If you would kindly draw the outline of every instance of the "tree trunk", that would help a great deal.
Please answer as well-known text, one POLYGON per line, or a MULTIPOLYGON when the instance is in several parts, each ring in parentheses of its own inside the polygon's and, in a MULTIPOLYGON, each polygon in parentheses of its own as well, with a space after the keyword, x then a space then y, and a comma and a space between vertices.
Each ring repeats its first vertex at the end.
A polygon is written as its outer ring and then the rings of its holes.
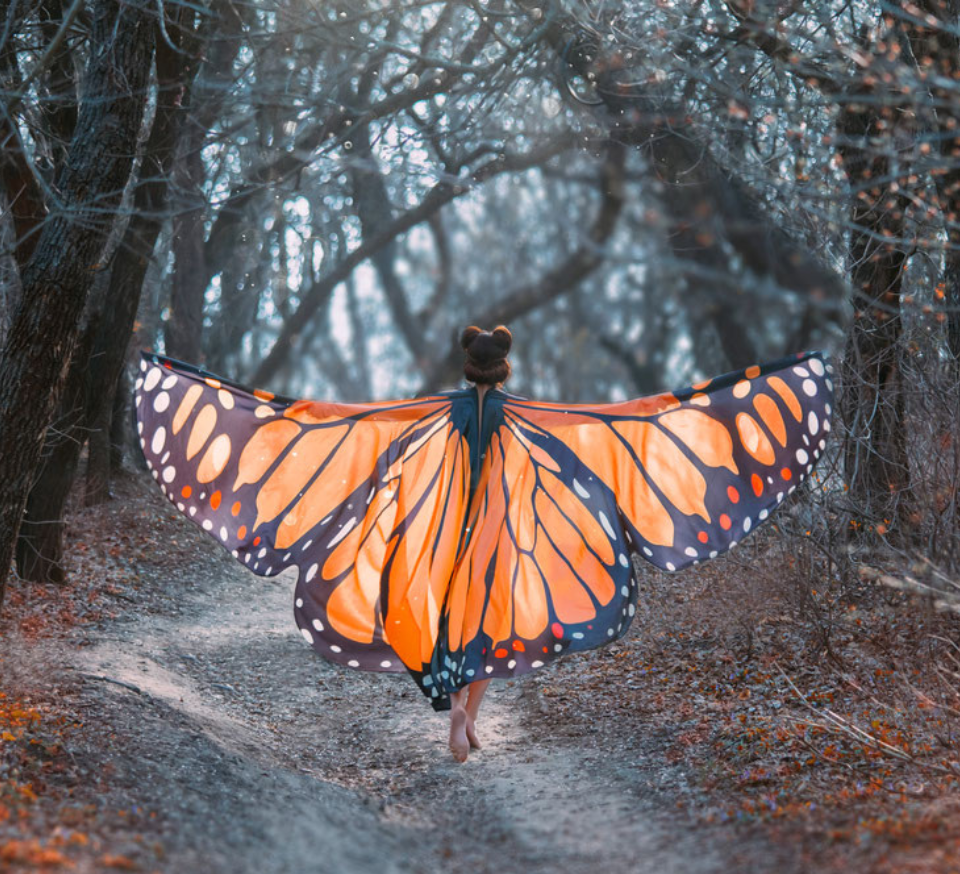
MULTIPOLYGON (((377 159, 372 150, 368 126, 359 126, 354 135, 354 150, 356 158, 350 172, 357 214, 360 220, 364 240, 374 237, 394 218, 394 210, 377 159)), ((371 259, 377 272, 384 295, 394 323, 416 365, 424 375, 429 371, 429 359, 425 352, 424 322, 414 316, 410 308, 406 292, 395 268, 397 245, 395 237, 374 252, 371 259)))
POLYGON ((88 453, 85 477, 84 496, 85 506, 93 506, 107 501, 110 497, 111 449, 111 423, 113 411, 113 404, 102 408, 98 418, 93 422, 88 441, 88 453))
MULTIPOLYGON (((136 434, 135 423, 130 404, 132 389, 130 376, 126 369, 121 369, 113 400, 110 427, 110 449, 109 462, 111 472, 115 473, 121 470, 126 449, 136 444, 136 434)), ((139 456, 139 447, 137 443, 139 456)))
POLYGON ((111 397, 104 397, 97 419, 93 421, 88 440, 88 457, 86 470, 84 502, 86 506, 93 506, 110 500, 110 483, 112 474, 121 470, 124 452, 124 445, 133 429, 129 414, 130 381, 126 367, 122 367, 111 397))
MULTIPOLYGON (((141 180, 134 191, 133 213, 115 254, 107 288, 101 302, 89 313, 88 341, 79 345, 72 359, 67 383, 69 388, 55 428, 48 432, 46 455, 51 457, 32 486, 17 551, 17 565, 22 578, 44 582, 62 582, 63 514, 85 441, 98 428, 109 431, 114 393, 125 360, 143 282, 163 222, 173 151, 181 118, 180 105, 187 54, 176 52, 161 39, 157 41, 158 107, 140 170, 141 180)), ((86 496, 104 500, 109 494, 109 435, 105 433, 95 449, 91 444, 95 474, 103 477, 86 496), (106 453, 107 463, 97 472, 97 448, 106 453)), ((178 22, 167 21, 179 38, 190 31, 178 22)))
POLYGON ((852 191, 850 252, 853 320, 849 330, 842 368, 841 413, 847 428, 844 456, 844 475, 859 513, 874 525, 896 530, 903 518, 903 503, 910 482, 904 417, 905 401, 900 365, 899 341, 902 331, 900 296, 906 254, 903 243, 903 196, 890 182, 901 181, 891 175, 890 153, 894 148, 893 138, 905 132, 896 130, 896 103, 866 86, 863 91, 849 95, 838 127, 841 137, 840 154, 852 191))
POLYGON ((205 131, 192 129, 185 145, 184 154, 175 171, 177 188, 181 193, 175 206, 173 242, 175 266, 171 281, 170 317, 165 327, 165 351, 168 356, 199 364, 201 358, 204 296, 208 282, 205 268, 204 223, 205 202, 202 190, 204 171, 201 155, 201 146, 205 131))
POLYGON ((101 0, 94 5, 90 55, 85 77, 82 104, 67 161, 58 175, 56 187, 61 199, 59 212, 45 222, 32 256, 23 273, 23 293, 0 359, 0 604, 27 496, 41 458, 44 434, 51 421, 63 390, 66 372, 80 333, 80 320, 122 196, 131 171, 146 100, 148 74, 151 66, 153 24, 146 10, 132 3, 101 0))
POLYGON ((93 329, 89 324, 82 333, 75 349, 63 390, 59 416, 46 434, 38 473, 31 487, 22 517, 15 550, 16 567, 21 578, 37 582, 62 583, 65 579, 63 560, 64 508, 76 471, 87 432, 85 410, 87 405, 85 369, 76 365, 78 360, 88 360, 93 342, 93 329))
POLYGON ((848 334, 842 370, 841 412, 847 427, 847 438, 844 448, 844 471, 850 494, 860 513, 874 524, 892 528, 899 525, 910 480, 904 420, 905 400, 899 357, 899 341, 902 330, 899 301, 904 255, 901 251, 876 252, 882 246, 865 230, 854 230, 851 255, 855 263, 851 276, 854 287, 854 318, 848 334))

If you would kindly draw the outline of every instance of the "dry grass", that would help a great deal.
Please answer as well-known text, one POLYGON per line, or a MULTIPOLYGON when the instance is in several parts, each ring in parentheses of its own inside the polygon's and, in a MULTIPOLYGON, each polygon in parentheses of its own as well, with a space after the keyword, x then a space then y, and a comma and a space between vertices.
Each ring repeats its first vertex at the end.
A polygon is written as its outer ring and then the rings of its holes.
MULTIPOLYGON (((660 728, 667 738, 664 755, 693 774, 700 793, 686 801, 700 820, 773 829, 822 870, 839 870, 852 863, 871 871, 954 872, 960 846, 960 652, 957 647, 960 617, 936 608, 935 596, 888 588, 846 556, 839 562, 809 527, 790 535, 773 525, 728 557, 676 577, 641 568, 641 606, 632 633, 619 644, 584 659, 580 670, 566 673, 562 697, 543 679, 545 699, 554 715, 614 736, 660 728)), ((778 525, 791 530, 811 522, 787 510, 778 525)), ((885 557, 876 549, 870 557, 875 563, 885 557)), ((892 565, 900 558, 892 551, 886 557, 892 565)))

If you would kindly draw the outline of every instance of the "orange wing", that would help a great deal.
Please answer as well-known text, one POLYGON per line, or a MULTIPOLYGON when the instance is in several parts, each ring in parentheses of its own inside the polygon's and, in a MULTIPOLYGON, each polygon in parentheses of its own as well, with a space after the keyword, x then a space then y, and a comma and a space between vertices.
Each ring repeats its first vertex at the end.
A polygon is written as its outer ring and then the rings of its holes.
POLYGON ((614 405, 561 407, 490 392, 484 397, 484 434, 478 434, 476 393, 473 389, 416 400, 363 405, 321 404, 280 398, 243 388, 168 359, 146 354, 136 389, 139 427, 146 460, 168 498, 255 572, 267 575, 298 567, 296 618, 303 634, 323 656, 354 666, 377 670, 409 669, 439 709, 452 691, 480 678, 511 676, 536 668, 562 653, 593 647, 623 635, 635 612, 634 553, 669 571, 718 555, 766 519, 808 473, 823 450, 832 411, 830 368, 812 353, 727 375, 684 391, 614 405))
POLYGON ((470 538, 452 579, 432 673, 421 680, 448 692, 479 678, 512 676, 536 668, 562 653, 592 648, 624 634, 635 612, 636 586, 630 555, 635 554, 670 572, 715 556, 731 548, 765 519, 807 475, 823 450, 830 427, 832 388, 828 367, 817 354, 811 353, 726 375, 683 391, 604 406, 563 406, 531 402, 496 391, 486 395, 482 444, 488 446, 468 524, 470 538))
POLYGON ((419 670, 435 649, 440 610, 461 541, 469 489, 470 467, 467 439, 476 422, 476 404, 465 391, 415 400, 356 405, 295 401, 248 389, 158 355, 143 354, 136 396, 138 428, 146 460, 165 495, 188 517, 223 544, 243 564, 259 575, 274 575, 293 566, 299 570, 295 616, 304 638, 325 657, 355 667, 385 671, 419 670))

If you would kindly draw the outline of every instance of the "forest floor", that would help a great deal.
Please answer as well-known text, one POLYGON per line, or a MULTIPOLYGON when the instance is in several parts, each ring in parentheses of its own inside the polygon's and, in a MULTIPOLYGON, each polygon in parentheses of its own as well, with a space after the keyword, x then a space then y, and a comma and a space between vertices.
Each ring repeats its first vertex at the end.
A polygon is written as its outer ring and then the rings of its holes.
POLYGON ((0 870, 140 871, 191 874, 298 872, 468 872, 770 872, 960 872, 960 808, 956 692, 949 682, 956 628, 926 605, 864 585, 858 599, 840 598, 831 586, 794 592, 777 537, 758 540, 751 553, 672 578, 643 568, 641 608, 628 638, 603 649, 567 659, 522 679, 490 687, 479 728, 485 747, 458 766, 446 750, 446 724, 404 676, 354 673, 325 662, 305 646, 292 620, 292 578, 254 578, 174 511, 141 474, 125 474, 116 485, 117 498, 101 508, 73 508, 68 526, 70 583, 60 588, 12 583, 0 627, 0 870))

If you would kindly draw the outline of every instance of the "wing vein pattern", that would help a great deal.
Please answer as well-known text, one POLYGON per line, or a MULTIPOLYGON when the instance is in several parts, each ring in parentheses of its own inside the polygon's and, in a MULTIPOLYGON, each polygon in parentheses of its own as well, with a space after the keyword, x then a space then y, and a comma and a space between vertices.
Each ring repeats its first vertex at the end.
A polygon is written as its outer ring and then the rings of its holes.
POLYGON ((825 448, 832 412, 832 369, 818 353, 807 353, 718 377, 687 389, 615 404, 567 405, 534 402, 492 389, 483 396, 483 416, 473 387, 422 398, 366 404, 335 404, 289 399, 244 387, 174 360, 144 352, 136 390, 138 429, 147 464, 166 497, 255 573, 269 576, 296 567, 295 617, 303 637, 326 659, 368 670, 409 671, 436 708, 447 707, 450 693, 479 678, 517 676, 566 653, 589 649, 623 636, 636 612, 636 555, 668 572, 723 554, 767 519, 809 475, 825 448))

